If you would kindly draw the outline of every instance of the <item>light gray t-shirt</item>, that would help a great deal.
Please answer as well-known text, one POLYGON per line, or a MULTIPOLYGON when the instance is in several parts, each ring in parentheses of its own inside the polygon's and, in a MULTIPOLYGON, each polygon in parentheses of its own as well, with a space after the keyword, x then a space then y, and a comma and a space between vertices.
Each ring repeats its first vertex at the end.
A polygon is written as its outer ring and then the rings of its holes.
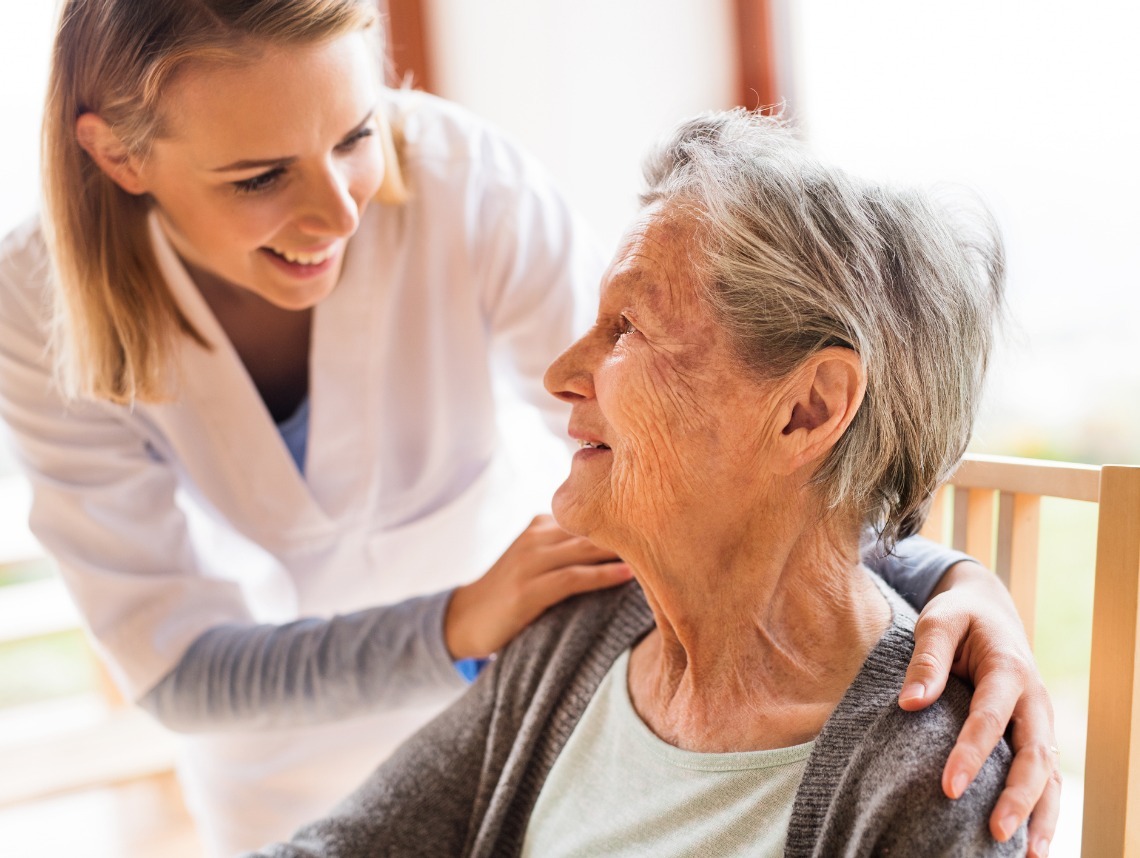
POLYGON ((679 749, 658 738, 637 715, 628 692, 629 649, 610 668, 555 762, 541 790, 527 828, 522 851, 522 858, 593 858, 597 856, 711 856, 763 858, 782 856, 794 799, 815 742, 773 750, 731 753, 700 753, 679 749))

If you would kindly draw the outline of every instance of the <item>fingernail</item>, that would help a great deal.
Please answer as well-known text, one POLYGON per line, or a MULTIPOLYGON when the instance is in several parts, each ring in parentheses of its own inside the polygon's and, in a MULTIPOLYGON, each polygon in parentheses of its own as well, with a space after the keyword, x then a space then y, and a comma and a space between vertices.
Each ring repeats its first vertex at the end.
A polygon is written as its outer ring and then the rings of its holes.
POLYGON ((1050 844, 1049 840, 1045 838, 1042 838, 1037 841, 1035 849, 1038 858, 1048 858, 1050 844))
POLYGON ((1011 814, 1002 819, 998 826, 1001 833, 1001 838, 1003 842, 1009 839, 1017 828, 1019 824, 1019 820, 1017 816, 1011 814))
POLYGON ((955 775, 952 781, 951 788, 955 799, 961 797, 968 785, 969 777, 964 773, 960 773, 955 775))
POLYGON ((899 698, 900 702, 905 702, 916 699, 922 699, 925 694, 925 686, 920 683, 908 683, 902 689, 899 698))

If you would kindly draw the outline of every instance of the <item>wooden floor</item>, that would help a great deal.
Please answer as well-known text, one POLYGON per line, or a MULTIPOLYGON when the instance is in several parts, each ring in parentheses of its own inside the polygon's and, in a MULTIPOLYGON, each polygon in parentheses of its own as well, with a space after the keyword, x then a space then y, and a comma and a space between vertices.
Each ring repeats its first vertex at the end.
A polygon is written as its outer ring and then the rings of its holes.
POLYGON ((0 838, 3 842, 2 854, 24 858, 60 858, 74 856, 89 858, 201 858, 202 850, 173 774, 165 774, 132 781, 121 785, 96 788, 0 807, 0 838))

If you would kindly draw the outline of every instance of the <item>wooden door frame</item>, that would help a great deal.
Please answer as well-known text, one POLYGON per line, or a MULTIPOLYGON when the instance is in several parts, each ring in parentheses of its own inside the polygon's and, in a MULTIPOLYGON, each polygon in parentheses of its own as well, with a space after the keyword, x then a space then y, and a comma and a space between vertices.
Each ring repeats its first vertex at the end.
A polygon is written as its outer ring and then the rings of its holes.
MULTIPOLYGON (((733 0, 733 6, 737 55, 737 104, 751 109, 776 107, 782 101, 776 54, 776 34, 772 11, 773 0, 733 0)), ((391 85, 399 85, 408 79, 415 88, 433 92, 435 84, 427 5, 428 0, 380 0, 380 7, 385 16, 385 26, 391 85)))
POLYGON ((776 54, 776 34, 772 11, 773 0, 733 0, 738 58, 738 76, 737 104, 750 109, 762 108, 765 113, 777 111, 782 100, 776 54))
POLYGON ((435 85, 427 5, 427 0, 380 0, 380 10, 384 17, 384 23, 390 86, 400 86, 407 80, 414 88, 433 93, 435 85))

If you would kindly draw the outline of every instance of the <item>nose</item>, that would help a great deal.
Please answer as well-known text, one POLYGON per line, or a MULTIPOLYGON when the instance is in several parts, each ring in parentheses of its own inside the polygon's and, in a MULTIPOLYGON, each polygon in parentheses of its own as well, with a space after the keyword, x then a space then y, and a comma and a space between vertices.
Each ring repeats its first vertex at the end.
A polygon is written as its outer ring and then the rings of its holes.
POLYGON ((572 404, 581 401, 593 398, 594 392, 591 352, 591 331, 569 347, 550 365, 544 376, 544 384, 549 393, 561 400, 572 404))
POLYGON ((302 213, 298 219, 298 226, 306 233, 316 236, 342 237, 354 234, 359 223, 359 207, 352 191, 348 176, 344 175, 336 164, 328 164, 308 184, 302 206, 302 213))

